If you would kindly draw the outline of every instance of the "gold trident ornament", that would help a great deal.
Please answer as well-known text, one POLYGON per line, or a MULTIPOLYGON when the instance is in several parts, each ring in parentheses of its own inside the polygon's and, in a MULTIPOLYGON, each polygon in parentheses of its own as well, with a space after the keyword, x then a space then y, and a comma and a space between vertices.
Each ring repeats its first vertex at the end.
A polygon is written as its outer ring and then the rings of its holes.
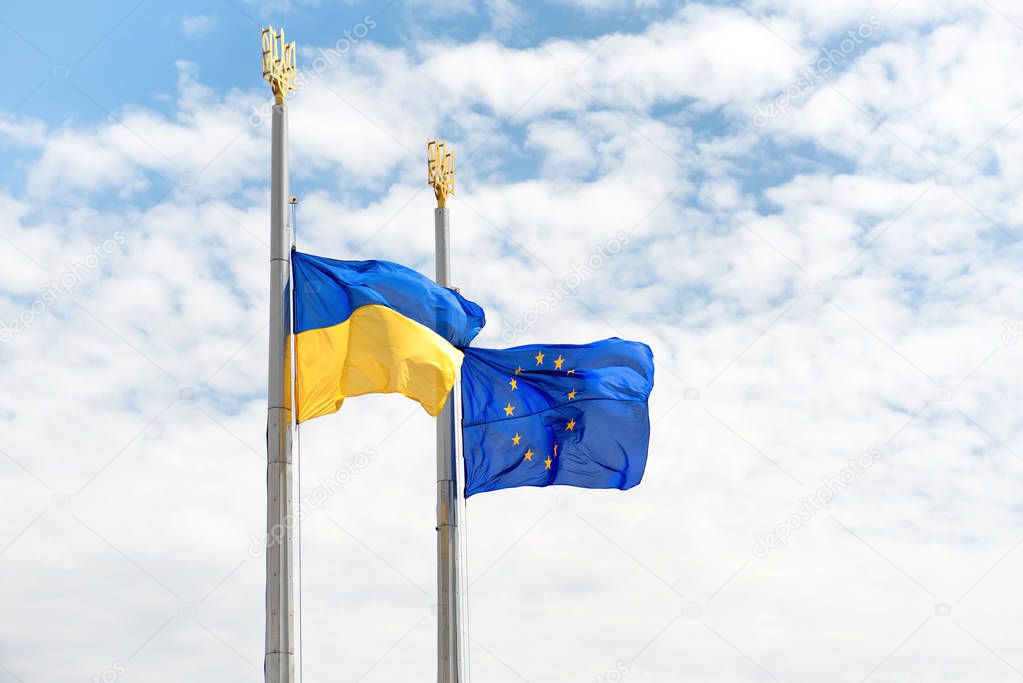
POLYGON ((428 184, 433 187, 439 208, 445 208, 447 197, 455 193, 455 166, 454 153, 447 151, 445 143, 435 139, 428 142, 428 184))
POLYGON ((262 60, 263 76, 271 85, 275 98, 276 104, 281 105, 289 94, 295 90, 296 74, 296 42, 285 43, 283 26, 278 34, 271 26, 262 30, 262 60))

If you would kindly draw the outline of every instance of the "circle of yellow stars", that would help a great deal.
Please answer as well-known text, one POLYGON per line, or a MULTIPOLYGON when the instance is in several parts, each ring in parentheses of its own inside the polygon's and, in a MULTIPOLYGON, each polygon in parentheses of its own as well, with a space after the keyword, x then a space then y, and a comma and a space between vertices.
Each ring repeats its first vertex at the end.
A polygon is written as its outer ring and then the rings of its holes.
MULTIPOLYGON (((553 370, 564 370, 566 375, 575 375, 575 369, 562 368, 567 359, 560 353, 553 361, 553 370)), ((521 366, 517 366, 514 372, 514 376, 509 378, 508 384, 513 392, 519 389, 517 376, 526 372, 521 366)), ((550 470, 554 461, 553 458, 558 456, 558 445, 556 441, 553 446, 553 455, 549 455, 542 461, 545 465, 545 469, 550 470)), ((533 358, 536 362, 536 367, 543 368, 547 355, 539 349, 533 358)), ((517 407, 509 401, 503 409, 506 417, 514 417, 517 407)), ((532 462, 535 452, 528 445, 522 460, 532 462)), ((522 437, 517 431, 511 439, 512 445, 517 447, 521 445, 522 437)), ((565 431, 574 431, 577 423, 573 417, 569 422, 565 423, 564 427, 565 431)), ((566 393, 566 400, 575 400, 579 392, 575 388, 566 393)))

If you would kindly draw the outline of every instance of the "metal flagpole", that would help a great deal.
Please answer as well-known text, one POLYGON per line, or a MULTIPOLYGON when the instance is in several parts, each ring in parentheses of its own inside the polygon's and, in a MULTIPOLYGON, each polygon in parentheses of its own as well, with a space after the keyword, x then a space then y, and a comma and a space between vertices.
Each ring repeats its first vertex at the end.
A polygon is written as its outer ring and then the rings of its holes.
POLYGON ((287 123, 286 96, 294 89, 296 60, 295 43, 285 43, 283 29, 278 33, 270 27, 262 31, 263 77, 270 82, 275 98, 272 115, 269 358, 267 433, 267 502, 266 617, 264 673, 265 683, 293 683, 295 668, 293 588, 292 522, 295 518, 292 485, 292 390, 292 379, 289 344, 290 330, 290 313, 289 308, 291 240, 289 218, 287 123))
MULTIPOLYGON (((458 572, 459 546, 457 505, 458 501, 456 458, 456 422, 455 397, 459 390, 458 383, 446 402, 437 422, 437 495, 438 619, 438 658, 437 683, 463 683, 459 625, 460 586, 458 572)), ((435 213, 436 281, 443 286, 450 287, 449 230, 449 214, 446 205, 446 198, 454 192, 454 153, 446 151, 446 144, 435 140, 428 143, 428 182, 433 187, 438 204, 435 213)))

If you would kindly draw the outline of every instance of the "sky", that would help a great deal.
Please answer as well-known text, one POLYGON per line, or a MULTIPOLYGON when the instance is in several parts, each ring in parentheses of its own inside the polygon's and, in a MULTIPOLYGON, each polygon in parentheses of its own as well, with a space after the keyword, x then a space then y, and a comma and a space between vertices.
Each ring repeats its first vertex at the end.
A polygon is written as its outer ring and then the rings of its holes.
MULTIPOLYGON (((478 346, 587 342, 613 336, 647 342, 657 359, 648 465, 643 483, 628 492, 529 488, 480 494, 467 501, 465 521, 468 664, 473 681, 1010 682, 1022 679, 1023 425, 1019 417, 1023 327, 1019 293, 1023 215, 1016 195, 1023 176, 1023 9, 1007 0, 744 0, 725 2, 629 0, 339 2, 328 0, 113 0, 102 5, 62 2, 5 6, 0 22, 6 78, 0 101, 0 364, 7 388, 0 397, 0 682, 260 680, 263 652, 270 93, 259 69, 260 25, 283 25, 299 46, 299 89, 290 100, 291 178, 299 249, 339 259, 391 259, 432 275, 434 197, 425 182, 426 140, 444 137, 458 156, 457 191, 450 201, 453 281, 488 313, 478 346)), ((301 670, 311 681, 429 680, 435 668, 434 421, 400 396, 366 396, 301 428, 301 670)))

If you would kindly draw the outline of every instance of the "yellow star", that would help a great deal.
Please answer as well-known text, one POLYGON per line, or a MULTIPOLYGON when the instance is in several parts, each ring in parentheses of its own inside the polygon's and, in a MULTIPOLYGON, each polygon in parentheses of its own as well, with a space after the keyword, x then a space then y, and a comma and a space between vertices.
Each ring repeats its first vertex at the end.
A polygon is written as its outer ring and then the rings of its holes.
POLYGON ((538 351, 537 355, 534 357, 536 361, 537 366, 543 365, 542 364, 544 359, 544 355, 542 351, 538 351))
POLYGON ((530 461, 531 461, 532 457, 534 453, 531 449, 527 449, 527 451, 524 455, 524 459, 530 461))
POLYGON ((552 460, 549 456, 544 462, 545 462, 545 469, 549 470, 551 467, 552 460))
POLYGON ((573 418, 571 421, 566 424, 566 429, 570 431, 574 431, 574 427, 576 423, 573 418))
POLYGON ((515 371, 515 375, 518 375, 522 373, 523 371, 523 370, 520 366, 518 367, 517 367, 515 371))
POLYGON ((513 443, 513 445, 518 446, 521 440, 521 437, 517 432, 512 439, 513 443))
POLYGON ((511 387, 512 391, 517 390, 517 380, 513 379, 511 379, 509 383, 511 387))
POLYGON ((565 359, 559 353, 559 357, 554 361, 555 365, 555 369, 561 369, 565 359))
POLYGON ((566 374, 570 375, 575 374, 575 370, 573 369, 569 369, 566 374))
POLYGON ((512 416, 516 407, 513 406, 509 403, 504 409, 506 416, 512 416))
POLYGON ((568 393, 568 399, 571 400, 575 398, 577 393, 575 389, 574 389, 568 393))

